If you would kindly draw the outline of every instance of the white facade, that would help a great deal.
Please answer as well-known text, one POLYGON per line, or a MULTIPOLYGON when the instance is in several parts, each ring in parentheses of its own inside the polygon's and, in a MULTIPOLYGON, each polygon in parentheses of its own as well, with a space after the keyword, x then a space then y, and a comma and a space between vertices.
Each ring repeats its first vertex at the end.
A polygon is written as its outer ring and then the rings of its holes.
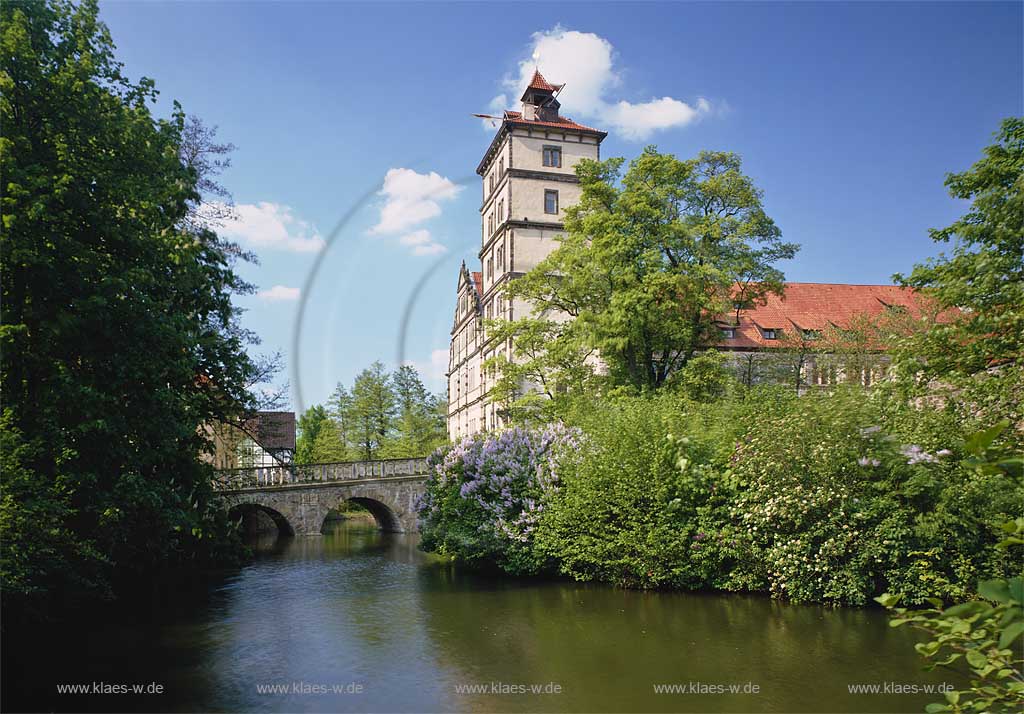
POLYGON ((482 327, 483 319, 517 319, 530 311, 528 303, 506 301, 502 287, 511 279, 531 270, 556 247, 558 236, 562 235, 564 210, 579 201, 581 191, 575 172, 575 163, 584 158, 598 160, 604 132, 580 125, 558 115, 557 94, 561 86, 548 84, 538 72, 524 94, 522 112, 505 112, 502 124, 476 170, 482 179, 480 271, 471 273, 464 264, 460 267, 448 373, 448 434, 453 439, 502 426, 501 414, 486 396, 491 386, 481 366, 492 357, 510 354, 510 345, 486 339, 482 327))

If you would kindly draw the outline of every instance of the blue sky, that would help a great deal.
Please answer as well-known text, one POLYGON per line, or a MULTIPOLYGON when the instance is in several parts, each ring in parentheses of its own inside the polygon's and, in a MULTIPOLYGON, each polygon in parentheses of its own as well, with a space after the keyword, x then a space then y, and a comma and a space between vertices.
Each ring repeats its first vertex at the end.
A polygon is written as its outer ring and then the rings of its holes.
POLYGON ((965 207, 947 197, 942 178, 975 162, 1003 117, 1023 113, 1022 3, 769 3, 377 4, 274 2, 102 2, 100 6, 130 77, 151 76, 162 93, 158 113, 167 114, 174 99, 239 147, 223 181, 232 192, 242 218, 226 230, 260 255, 262 264, 241 269, 265 294, 242 298, 245 325, 263 337, 261 350, 285 353, 295 408, 326 400, 338 380, 348 382, 375 358, 393 366, 400 356, 421 368, 433 389, 442 389, 458 264, 475 265, 479 238, 479 185, 473 172, 491 136, 470 114, 495 109, 501 95, 512 99, 522 71, 537 61, 550 82, 565 82, 563 114, 610 131, 601 155, 633 157, 648 143, 686 158, 705 148, 738 151, 785 238, 803 245, 798 257, 784 266, 788 280, 879 284, 937 251, 926 229, 950 223, 965 207))

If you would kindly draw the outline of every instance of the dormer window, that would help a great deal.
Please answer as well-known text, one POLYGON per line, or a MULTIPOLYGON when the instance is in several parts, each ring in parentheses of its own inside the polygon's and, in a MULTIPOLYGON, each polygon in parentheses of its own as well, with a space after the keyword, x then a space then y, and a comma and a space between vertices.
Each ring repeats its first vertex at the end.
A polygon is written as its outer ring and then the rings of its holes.
POLYGON ((818 340, 821 336, 821 330, 805 329, 802 332, 802 333, 805 340, 818 340))
POLYGON ((543 166, 548 167, 562 167, 561 147, 557 146, 543 146, 543 166))
POLYGON ((778 339, 778 330, 771 328, 773 329, 763 329, 762 332, 763 338, 767 340, 774 340, 778 339))
POLYGON ((728 327, 726 328, 722 328, 721 331, 723 339, 734 339, 736 336, 736 329, 732 327, 728 327))

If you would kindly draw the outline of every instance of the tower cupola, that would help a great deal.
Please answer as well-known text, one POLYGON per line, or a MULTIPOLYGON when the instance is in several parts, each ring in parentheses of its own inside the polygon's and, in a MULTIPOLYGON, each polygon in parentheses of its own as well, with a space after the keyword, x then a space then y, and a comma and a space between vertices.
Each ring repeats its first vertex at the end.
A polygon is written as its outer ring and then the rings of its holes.
POLYGON ((551 85, 539 71, 535 70, 534 74, 521 99, 522 103, 522 117, 528 120, 557 121, 560 104, 557 99, 557 95, 565 85, 551 85))

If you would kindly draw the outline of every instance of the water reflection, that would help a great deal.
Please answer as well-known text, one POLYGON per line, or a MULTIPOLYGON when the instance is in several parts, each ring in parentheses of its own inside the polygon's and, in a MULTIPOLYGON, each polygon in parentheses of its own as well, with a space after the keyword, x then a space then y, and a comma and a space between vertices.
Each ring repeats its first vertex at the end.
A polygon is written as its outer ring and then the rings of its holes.
MULTIPOLYGON (((47 665, 22 668, 16 689, 38 709, 112 711, 917 711, 937 697, 901 695, 849 695, 848 684, 893 682, 938 684, 943 678, 923 675, 907 632, 889 629, 883 612, 787 606, 758 597, 635 592, 556 581, 519 581, 473 574, 417 550, 415 537, 381 533, 359 521, 336 524, 325 536, 261 540, 254 544, 259 556, 252 565, 205 586, 201 596, 176 598, 174 591, 105 625, 90 623, 77 634, 41 644, 47 665), (166 693, 158 696, 55 695, 56 682, 162 682, 166 693), (757 685, 758 694, 655 694, 654 684, 757 685), (522 684, 561 689, 559 694, 509 693, 522 684)), ((5 701, 13 681, 5 676, 5 701)))

